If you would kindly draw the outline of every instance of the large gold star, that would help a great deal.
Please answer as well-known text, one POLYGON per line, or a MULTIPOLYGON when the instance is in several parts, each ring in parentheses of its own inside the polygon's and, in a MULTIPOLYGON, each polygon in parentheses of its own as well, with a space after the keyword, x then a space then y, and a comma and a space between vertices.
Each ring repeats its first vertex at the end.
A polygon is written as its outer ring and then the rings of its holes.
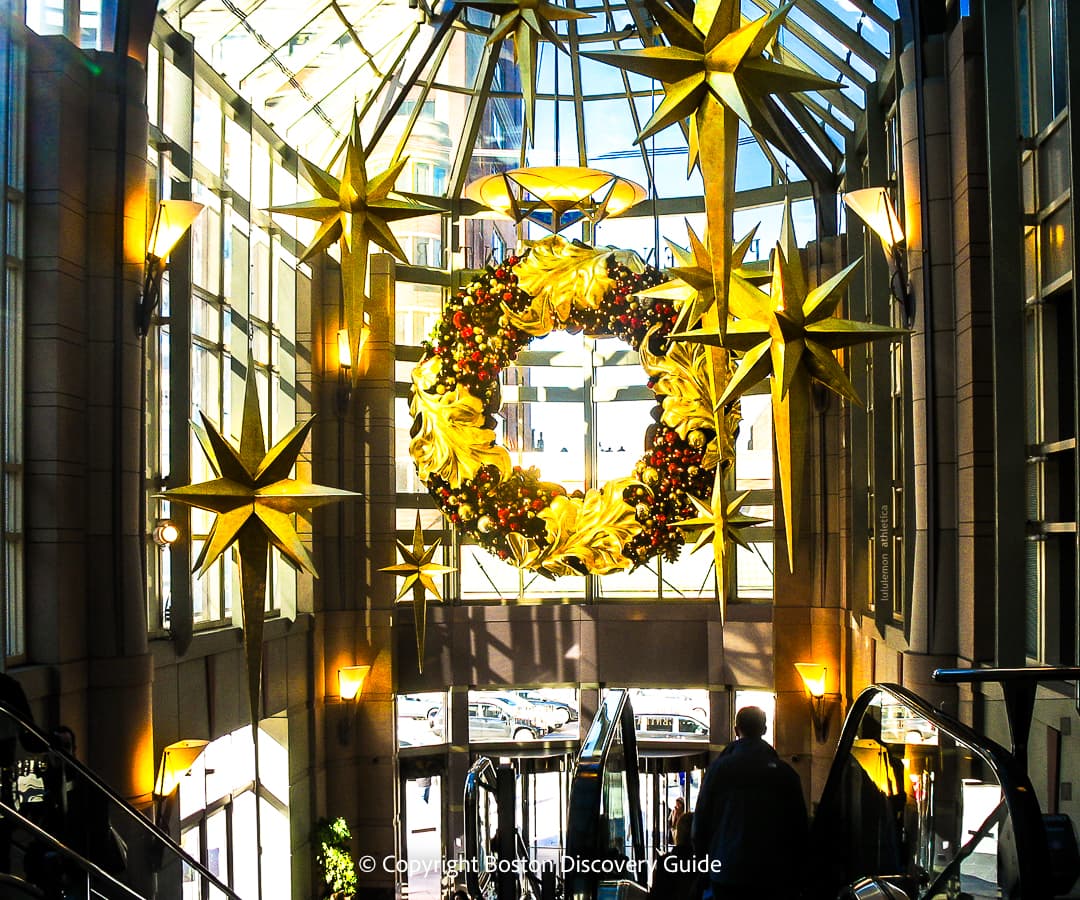
POLYGON ((727 592, 732 563, 735 555, 729 546, 733 543, 751 550, 744 532, 769 520, 743 514, 740 509, 751 491, 747 491, 728 501, 724 484, 723 466, 718 466, 710 506, 692 494, 690 498, 698 513, 697 517, 681 520, 679 527, 687 530, 700 529, 691 552, 695 552, 711 541, 714 553, 718 600, 720 607, 721 622, 725 620, 727 592))
POLYGON ((555 5, 547 0, 466 0, 459 5, 489 12, 498 17, 487 43, 496 44, 510 35, 513 40, 515 62, 519 68, 525 111, 525 131, 531 144, 534 133, 535 99, 539 41, 542 36, 560 50, 566 50, 551 22, 590 18, 589 13, 555 5))
POLYGON ((455 571, 454 567, 446 566, 432 561, 442 539, 436 539, 432 545, 425 547, 418 510, 411 548, 399 540, 397 544, 403 563, 384 567, 378 570, 402 575, 406 578, 395 600, 400 601, 411 588, 413 593, 412 600, 416 634, 418 667, 422 673, 426 631, 427 594, 428 590, 441 602, 441 596, 434 577, 455 571))
POLYGON ((763 55, 794 4, 790 2, 758 20, 742 25, 739 0, 698 0, 691 22, 663 0, 647 0, 648 7, 670 46, 621 51, 599 51, 583 55, 662 81, 666 96, 637 138, 638 142, 690 116, 689 160, 699 159, 705 188, 705 200, 712 260, 715 308, 707 313, 706 326, 726 332, 730 262, 727 249, 731 244, 737 146, 740 119, 756 131, 768 121, 764 101, 769 94, 836 88, 836 83, 763 55))
POLYGON ((297 425, 267 453, 265 445, 254 365, 249 364, 245 390, 240 447, 235 449, 200 411, 203 425, 191 424, 217 478, 210 481, 167 490, 162 496, 168 500, 216 513, 215 521, 196 561, 195 569, 201 576, 234 543, 238 545, 241 580, 241 597, 251 712, 254 721, 259 709, 262 637, 266 592, 267 556, 273 545, 293 567, 316 576, 314 565, 293 524, 293 514, 351 497, 356 493, 293 479, 290 475, 309 432, 313 417, 297 425))
MULTIPOLYGON (((300 258, 300 262, 307 261, 339 240, 341 247, 341 264, 345 312, 345 326, 348 330, 353 360, 358 360, 363 325, 368 245, 373 242, 406 263, 406 255, 391 230, 389 223, 414 217, 439 213, 436 208, 393 193, 394 184, 409 159, 403 158, 381 173, 369 179, 366 174, 366 161, 359 129, 359 121, 354 111, 351 131, 343 147, 344 159, 342 176, 339 180, 307 159, 300 160, 320 196, 309 200, 270 208, 269 211, 311 219, 321 223, 317 233, 300 258)), ((353 365, 354 380, 359 376, 360 366, 353 365)))
POLYGON ((908 333, 904 330, 833 317, 859 259, 810 291, 795 238, 789 202, 785 207, 781 236, 776 249, 770 294, 766 294, 737 275, 732 277, 731 308, 736 320, 730 323, 726 336, 713 327, 670 335, 670 340, 688 340, 726 348, 743 354, 738 367, 719 400, 721 406, 743 395, 751 387, 770 375, 773 419, 790 568, 794 569, 794 550, 808 441, 812 381, 817 381, 856 404, 861 402, 832 351, 884 338, 895 339, 908 333))

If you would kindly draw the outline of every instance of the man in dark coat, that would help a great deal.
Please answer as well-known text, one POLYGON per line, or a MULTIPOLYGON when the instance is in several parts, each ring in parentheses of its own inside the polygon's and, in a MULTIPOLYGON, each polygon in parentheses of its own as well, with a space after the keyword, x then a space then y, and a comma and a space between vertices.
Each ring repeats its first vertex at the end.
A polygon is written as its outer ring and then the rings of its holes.
POLYGON ((798 775, 762 737, 766 729, 766 715, 758 707, 746 707, 738 711, 735 723, 736 740, 707 769, 697 804, 693 825, 693 844, 697 853, 707 855, 712 896, 720 900, 791 900, 800 894, 808 834, 807 812, 798 775))

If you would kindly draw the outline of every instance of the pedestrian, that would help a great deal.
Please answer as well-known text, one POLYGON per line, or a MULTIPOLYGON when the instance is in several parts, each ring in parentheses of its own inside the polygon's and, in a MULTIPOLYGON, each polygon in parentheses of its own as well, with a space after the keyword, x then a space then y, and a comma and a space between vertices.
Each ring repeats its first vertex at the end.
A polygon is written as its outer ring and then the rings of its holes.
POLYGON ((693 823, 693 843, 696 853, 706 856, 710 886, 704 894, 722 900, 791 900, 800 894, 808 835, 807 814, 799 776, 763 738, 766 728, 766 714, 758 707, 745 707, 736 713, 735 740, 709 766, 700 792, 693 823))
POLYGON ((685 803, 683 797, 677 797, 669 816, 669 842, 673 845, 677 844, 676 832, 679 821, 685 814, 685 803))
POLYGON ((659 858, 654 865, 652 881, 649 896, 650 900, 693 900, 698 896, 697 885, 699 878, 698 867, 692 841, 693 812, 688 811, 681 816, 676 827, 675 844, 673 849, 659 858))

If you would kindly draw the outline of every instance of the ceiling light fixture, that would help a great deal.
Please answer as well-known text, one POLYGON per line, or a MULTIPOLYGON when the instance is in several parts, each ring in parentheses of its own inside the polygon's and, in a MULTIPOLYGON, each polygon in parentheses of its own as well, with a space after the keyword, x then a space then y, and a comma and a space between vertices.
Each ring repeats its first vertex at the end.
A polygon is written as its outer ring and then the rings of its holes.
POLYGON ((555 234, 575 223, 584 220, 594 225, 608 217, 618 216, 646 197, 645 189, 638 184, 605 171, 582 167, 545 166, 519 168, 482 177, 466 186, 464 196, 520 223, 526 219, 555 234))

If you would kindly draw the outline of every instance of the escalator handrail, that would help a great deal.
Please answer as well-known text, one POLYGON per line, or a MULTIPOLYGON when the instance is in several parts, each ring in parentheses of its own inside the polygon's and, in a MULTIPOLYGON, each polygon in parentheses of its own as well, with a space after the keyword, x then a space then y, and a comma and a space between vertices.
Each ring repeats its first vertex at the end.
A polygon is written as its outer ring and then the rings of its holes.
POLYGON ((136 810, 90 769, 74 757, 54 745, 52 738, 33 723, 27 721, 4 701, 0 699, 0 713, 12 718, 19 726, 39 740, 45 749, 39 752, 49 752, 61 758, 66 766, 70 767, 97 789, 103 793, 141 828, 151 833, 157 841, 162 842, 190 868, 197 872, 228 898, 241 899, 229 887, 224 884, 198 861, 193 858, 162 829, 154 822, 136 810))
POLYGON ((857 696, 848 712, 821 797, 831 796, 838 788, 838 783, 844 774, 844 761, 850 752, 857 733, 857 726, 874 697, 881 692, 886 692, 923 718, 971 747, 992 770, 1009 802, 1008 807, 1013 820, 1020 880, 1027 898, 1050 897, 1047 879, 1050 863, 1042 816, 1034 790, 1024 769, 1009 751, 985 735, 981 735, 951 715, 935 708, 918 695, 897 684, 885 682, 870 685, 857 696))
MULTIPOLYGON (((578 830, 571 826, 576 814, 587 800, 590 812, 599 806, 599 795, 593 796, 598 789, 608 762, 609 753, 616 730, 621 734, 628 776, 627 790, 631 804, 636 807, 636 815, 631 816, 631 843, 636 862, 644 866, 644 828, 641 820, 639 770, 634 716, 629 694, 625 689, 617 689, 607 695, 618 692, 612 717, 608 721, 608 729, 598 747, 599 752, 593 752, 588 759, 579 758, 575 766, 568 799, 565 855, 570 858, 591 856, 596 846, 578 845, 578 830), (584 802, 581 793, 582 788, 574 789, 579 784, 588 788, 584 802)), ((643 868, 633 874, 639 882, 644 875, 643 868)), ((586 734, 585 747, 590 744, 586 734)), ((595 719, 589 734, 597 724, 595 719)))
MULTIPOLYGON (((0 799, 0 813, 5 818, 10 818, 29 831, 37 838, 45 841, 85 872, 90 873, 116 887, 135 900, 144 900, 140 894, 111 875, 73 849, 69 848, 44 829, 22 815, 0 799)), ((230 897, 237 897, 234 893, 230 897)))

